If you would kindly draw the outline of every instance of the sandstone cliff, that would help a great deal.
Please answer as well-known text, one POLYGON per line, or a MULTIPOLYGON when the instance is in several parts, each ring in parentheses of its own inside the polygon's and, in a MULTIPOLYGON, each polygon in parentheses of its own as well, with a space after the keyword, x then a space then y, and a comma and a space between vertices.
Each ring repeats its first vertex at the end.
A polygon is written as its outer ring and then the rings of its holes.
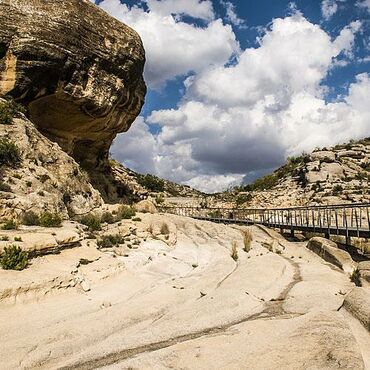
POLYGON ((140 38, 134 30, 114 19, 87 0, 0 0, 0 96, 10 95, 20 102, 27 106, 30 119, 41 132, 60 145, 64 151, 86 166, 95 167, 99 160, 107 158, 110 145, 117 133, 127 131, 141 109, 146 91, 146 87, 142 76, 145 59, 145 54, 140 38))

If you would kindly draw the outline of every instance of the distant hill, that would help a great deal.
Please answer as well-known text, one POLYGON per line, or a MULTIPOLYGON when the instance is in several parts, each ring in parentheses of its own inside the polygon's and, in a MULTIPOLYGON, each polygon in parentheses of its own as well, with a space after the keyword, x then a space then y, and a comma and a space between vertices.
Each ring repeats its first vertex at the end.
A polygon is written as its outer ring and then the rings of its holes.
POLYGON ((212 197, 212 203, 227 203, 245 207, 277 207, 324 204, 363 202, 370 202, 370 137, 357 141, 350 141, 349 143, 328 148, 316 149, 312 153, 293 158, 289 158, 285 164, 270 174, 258 179, 254 183, 237 187, 230 191, 222 193, 212 197))

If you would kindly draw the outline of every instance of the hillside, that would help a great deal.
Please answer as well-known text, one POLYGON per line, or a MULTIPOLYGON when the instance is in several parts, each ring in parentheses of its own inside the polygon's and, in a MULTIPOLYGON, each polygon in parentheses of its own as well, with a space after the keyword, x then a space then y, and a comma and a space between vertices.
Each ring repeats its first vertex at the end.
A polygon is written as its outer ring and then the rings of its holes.
POLYGON ((362 140, 349 142, 349 143, 328 148, 316 149, 312 153, 288 159, 287 163, 270 174, 263 177, 251 184, 239 186, 230 191, 215 195, 208 198, 208 202, 212 204, 227 204, 231 206, 252 207, 282 207, 325 204, 370 202, 370 137, 362 140))

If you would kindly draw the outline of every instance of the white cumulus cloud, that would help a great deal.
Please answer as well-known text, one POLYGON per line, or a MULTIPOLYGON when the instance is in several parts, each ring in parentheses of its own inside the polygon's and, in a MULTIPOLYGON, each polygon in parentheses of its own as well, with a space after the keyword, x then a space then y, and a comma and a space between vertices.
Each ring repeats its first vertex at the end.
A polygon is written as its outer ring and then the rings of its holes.
MULTIPOLYGON (((361 23, 356 21, 343 28, 334 39, 319 26, 308 21, 298 11, 284 18, 274 19, 257 46, 240 52, 236 61, 230 65, 225 63, 235 51, 235 40, 231 29, 225 32, 234 40, 228 52, 215 63, 210 62, 191 67, 191 59, 176 69, 172 69, 166 58, 180 53, 176 45, 169 47, 162 56, 149 48, 148 55, 149 68, 156 68, 149 58, 166 65, 163 71, 150 70, 154 82, 159 83, 190 68, 196 72, 184 81, 185 95, 176 108, 153 111, 146 119, 139 117, 127 134, 119 135, 112 150, 114 156, 132 168, 142 172, 150 172, 171 180, 188 184, 209 192, 222 190, 258 173, 262 173, 281 164, 286 157, 311 150, 318 146, 325 146, 370 135, 370 106, 367 99, 370 94, 370 77, 368 73, 359 74, 349 87, 347 94, 330 103, 325 100, 326 87, 322 84, 329 72, 351 58, 356 34, 361 28, 361 23), (158 124, 161 130, 154 136, 149 129, 150 124, 158 124), (167 74, 167 67, 172 71, 167 74)), ((143 29, 147 18, 148 31, 155 22, 177 31, 189 26, 189 33, 201 31, 200 42, 210 27, 218 27, 221 35, 228 29, 220 20, 210 21, 206 27, 198 29, 177 20, 171 16, 133 8, 126 13, 131 17, 136 12, 135 20, 143 29)), ((179 38, 161 31, 155 37, 154 45, 167 42, 168 37, 179 38)), ((183 38, 182 48, 193 50, 195 40, 183 38)))
POLYGON ((117 0, 104 0, 99 6, 118 19, 132 27, 141 35, 146 52, 147 62, 145 68, 145 80, 150 88, 159 88, 168 81, 178 76, 186 75, 190 72, 198 72, 212 65, 224 65, 232 55, 238 53, 239 45, 230 25, 224 25, 221 19, 213 19, 214 15, 212 6, 209 1, 188 0, 147 0, 148 11, 136 6, 131 8, 117 0), (184 22, 178 19, 177 15, 187 15, 211 21, 202 27, 184 22))
POLYGON ((321 11, 323 16, 325 20, 329 20, 337 11, 338 9, 338 5, 336 0, 323 0, 321 4, 321 11))

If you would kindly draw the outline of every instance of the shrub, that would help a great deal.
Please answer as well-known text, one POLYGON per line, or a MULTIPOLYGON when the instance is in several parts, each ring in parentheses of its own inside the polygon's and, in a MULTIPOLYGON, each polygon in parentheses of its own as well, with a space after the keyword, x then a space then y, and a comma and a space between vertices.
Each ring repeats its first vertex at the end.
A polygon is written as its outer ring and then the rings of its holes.
POLYGON ((17 242, 22 242, 23 241, 21 237, 14 237, 14 241, 17 242))
POLYGON ((83 224, 87 226, 88 226, 89 231, 100 231, 101 229, 101 221, 100 217, 94 214, 89 214, 82 217, 83 218, 79 221, 83 224))
POLYGON ((42 196, 46 196, 45 195, 44 191, 38 191, 37 193, 38 195, 44 197, 42 196))
POLYGON ((138 222, 142 221, 140 217, 136 217, 132 219, 132 221, 137 222, 138 222))
POLYGON ((2 268, 8 270, 22 270, 27 266, 28 262, 28 254, 27 252, 22 250, 21 248, 14 245, 10 245, 12 246, 6 247, 4 248, 4 252, 1 254, 0 261, 2 268))
POLYGON ((18 228, 18 226, 16 222, 17 221, 12 220, 8 220, 1 226, 2 230, 14 230, 18 228))
POLYGON ((155 200, 158 205, 162 204, 164 201, 164 197, 162 196, 157 196, 155 200))
POLYGON ((101 222, 104 223, 113 224, 115 221, 113 214, 110 212, 104 212, 101 217, 101 222))
POLYGON ((139 176, 138 181, 140 185, 141 185, 150 191, 157 192, 163 192, 164 190, 164 181, 161 179, 155 176, 148 174, 147 175, 143 175, 139 176))
POLYGON ((28 211, 24 213, 22 219, 22 223, 27 226, 35 226, 40 224, 40 220, 38 215, 34 212, 32 211, 28 211))
POLYGON ((9 185, 1 181, 0 182, 0 191, 7 192, 11 192, 11 189, 9 185))
POLYGON ((107 248, 116 246, 124 243, 124 239, 122 235, 120 234, 111 234, 109 235, 104 235, 99 241, 98 239, 97 245, 102 248, 102 247, 107 248))
POLYGON ((244 246, 243 250, 246 252, 249 252, 251 248, 251 243, 253 239, 252 234, 250 230, 245 230, 244 233, 244 246))
POLYGON ((251 194, 239 194, 236 199, 235 202, 236 205, 239 206, 247 202, 250 202, 252 199, 253 198, 251 194))
POLYGON ((7 125, 11 125, 13 122, 13 117, 19 113, 19 112, 24 113, 25 113, 25 109, 22 105, 18 104, 12 100, 9 99, 8 101, 0 103, 0 124, 7 125))
POLYGON ((62 222, 62 218, 61 217, 58 213, 44 212, 39 217, 39 222, 40 226, 45 227, 60 227, 62 222))
POLYGON ((2 236, 0 239, 2 241, 9 241, 9 237, 7 236, 2 236))
POLYGON ((353 270, 352 275, 351 273, 350 279, 355 285, 361 287, 362 285, 360 279, 360 271, 356 268, 357 269, 353 270))
POLYGON ((16 166, 20 163, 21 159, 21 157, 19 149, 15 143, 11 141, 6 138, 2 137, 1 139, 0 137, 0 166, 4 165, 7 166, 16 166))
POLYGON ((236 241, 234 241, 232 242, 231 257, 235 260, 233 261, 237 261, 238 260, 238 256, 237 245, 236 241))
POLYGON ((162 223, 160 230, 160 233, 163 235, 169 235, 170 233, 170 231, 168 225, 166 223, 162 223))
POLYGON ((133 207, 129 206, 127 206, 123 205, 122 207, 121 205, 118 211, 118 217, 121 219, 130 219, 130 218, 135 216, 136 214, 136 213, 133 207))
POLYGON ((13 121, 13 116, 9 108, 7 103, 0 103, 0 124, 7 125, 11 125, 13 121))
POLYGON ((332 190, 332 194, 334 195, 338 195, 342 193, 343 192, 343 188, 342 186, 338 184, 339 185, 335 185, 332 190))

